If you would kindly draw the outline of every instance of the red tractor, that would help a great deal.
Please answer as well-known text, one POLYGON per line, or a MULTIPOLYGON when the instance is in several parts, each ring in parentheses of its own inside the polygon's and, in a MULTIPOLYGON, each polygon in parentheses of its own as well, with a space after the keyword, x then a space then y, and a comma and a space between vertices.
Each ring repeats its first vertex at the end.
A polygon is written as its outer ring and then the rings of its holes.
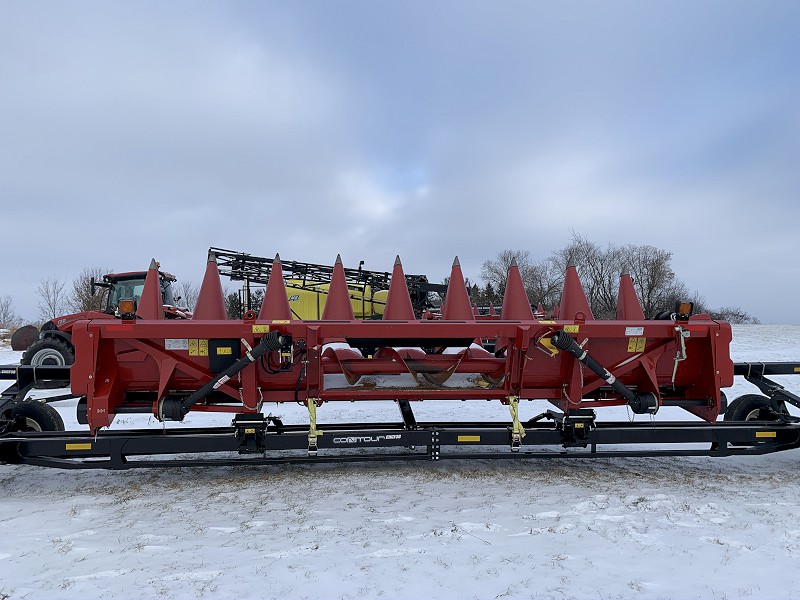
MULTIPOLYGON (((147 271, 105 274, 101 282, 92 281, 92 295, 98 287, 105 290, 105 307, 103 311, 86 311, 62 316, 47 322, 42 326, 39 339, 32 343, 22 357, 21 365, 71 365, 74 361, 75 353, 72 341, 72 328, 76 322, 84 320, 120 318, 117 308, 120 298, 141 298, 147 271)), ((181 297, 174 298, 172 285, 177 278, 169 273, 158 271, 165 317, 172 319, 186 319, 192 316, 187 308, 176 306, 181 297)))

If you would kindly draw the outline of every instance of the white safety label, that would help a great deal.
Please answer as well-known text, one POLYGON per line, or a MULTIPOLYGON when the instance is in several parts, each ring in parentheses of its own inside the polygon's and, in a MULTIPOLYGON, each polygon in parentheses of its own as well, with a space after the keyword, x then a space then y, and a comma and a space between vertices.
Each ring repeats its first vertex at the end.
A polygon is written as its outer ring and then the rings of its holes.
POLYGON ((644 327, 626 327, 625 332, 625 336, 642 336, 644 333, 644 327))
POLYGON ((170 350, 189 350, 189 339, 165 339, 165 349, 170 350))

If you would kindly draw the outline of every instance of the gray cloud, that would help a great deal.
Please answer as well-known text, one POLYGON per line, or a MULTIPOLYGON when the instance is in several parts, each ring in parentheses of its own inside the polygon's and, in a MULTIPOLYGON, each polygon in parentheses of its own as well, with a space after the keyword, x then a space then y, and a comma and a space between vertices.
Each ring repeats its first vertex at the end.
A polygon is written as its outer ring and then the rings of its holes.
POLYGON ((797 24, 800 11, 794 3, 564 3, 244 3, 82 3, 78 6, 7 1, 0 22, 0 194, 4 208, 2 293, 12 293, 24 315, 34 317, 37 279, 50 274, 71 278, 85 266, 104 263, 119 269, 143 268, 154 255, 181 278, 200 281, 207 246, 214 245, 317 262, 330 262, 339 251, 350 265, 364 258, 370 268, 387 269, 398 252, 409 270, 444 278, 456 253, 470 276, 477 277, 481 262, 503 248, 526 248, 542 258, 565 242, 572 228, 598 242, 647 243, 673 250, 676 273, 715 305, 737 304, 766 321, 798 323, 791 300, 800 291, 796 236, 800 126, 797 24))

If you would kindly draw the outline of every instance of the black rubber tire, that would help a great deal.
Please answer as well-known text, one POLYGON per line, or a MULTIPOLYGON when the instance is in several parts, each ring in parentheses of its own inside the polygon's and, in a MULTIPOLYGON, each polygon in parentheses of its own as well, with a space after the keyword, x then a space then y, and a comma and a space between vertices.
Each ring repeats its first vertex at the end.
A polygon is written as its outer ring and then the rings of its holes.
POLYGON ((26 365, 33 364, 37 366, 44 365, 70 365, 74 363, 75 356, 74 349, 70 343, 63 339, 52 336, 48 336, 34 342, 28 349, 22 357, 21 364, 26 365))
POLYGON ((768 397, 758 394, 747 394, 737 398, 730 403, 725 413, 724 421, 746 421, 759 419, 759 413, 761 409, 772 409, 773 405, 772 401, 768 397))
POLYGON ((18 431, 64 431, 65 427, 62 419, 60 415, 54 408, 43 402, 36 400, 27 400, 16 403, 12 409, 11 416, 12 420, 18 423, 14 430, 18 431))

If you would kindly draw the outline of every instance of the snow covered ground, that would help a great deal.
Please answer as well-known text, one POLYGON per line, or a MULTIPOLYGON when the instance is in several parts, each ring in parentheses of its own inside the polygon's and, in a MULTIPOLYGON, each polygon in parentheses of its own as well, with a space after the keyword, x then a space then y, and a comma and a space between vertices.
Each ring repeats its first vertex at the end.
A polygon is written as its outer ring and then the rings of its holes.
MULTIPOLYGON (((254 468, 198 468, 121 472, 69 472, 22 466, 0 466, 0 598, 412 598, 800 598, 800 482, 800 450, 765 457, 556 460, 529 462, 462 462, 301 466, 254 468)), ((733 360, 800 360, 800 327, 742 326, 734 327, 733 360)), ((506 409, 492 402, 427 403, 415 408, 419 419, 507 419, 506 409)), ((348 404, 320 408, 319 421, 397 418, 392 403, 348 404)), ((303 413, 294 406, 266 408, 292 422, 302 422, 303 413)), ((69 429, 81 427, 74 421, 74 400, 57 403, 69 429)), ((192 414, 188 425, 224 423, 227 418, 192 414)), ((147 417, 128 416, 114 427, 147 427, 147 417)), ((523 420, 547 407, 536 402, 520 405, 523 420)), ((728 397, 758 391, 738 378, 728 397)), ((15 362, 20 354, 0 349, 0 363, 15 362)), ((787 388, 800 393, 800 377, 782 379, 787 388)), ((693 418, 675 409, 659 418, 693 418)), ((628 418, 623 408, 613 418, 628 418)))

